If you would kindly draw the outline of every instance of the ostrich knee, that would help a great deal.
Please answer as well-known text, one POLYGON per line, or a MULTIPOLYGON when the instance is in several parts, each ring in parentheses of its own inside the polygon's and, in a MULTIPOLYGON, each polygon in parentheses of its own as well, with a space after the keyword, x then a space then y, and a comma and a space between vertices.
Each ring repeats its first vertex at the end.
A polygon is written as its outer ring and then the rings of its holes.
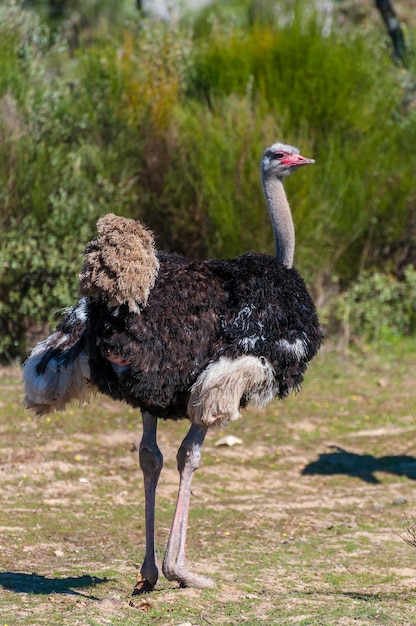
POLYGON ((153 477, 157 481, 160 475, 163 465, 163 457, 157 445, 151 445, 141 442, 139 450, 139 462, 145 479, 151 477, 153 477))
POLYGON ((201 457, 201 447, 196 447, 193 443, 187 442, 185 439, 182 443, 177 453, 176 460, 177 458, 177 468, 179 473, 182 474, 186 465, 188 471, 192 473, 199 468, 201 457))

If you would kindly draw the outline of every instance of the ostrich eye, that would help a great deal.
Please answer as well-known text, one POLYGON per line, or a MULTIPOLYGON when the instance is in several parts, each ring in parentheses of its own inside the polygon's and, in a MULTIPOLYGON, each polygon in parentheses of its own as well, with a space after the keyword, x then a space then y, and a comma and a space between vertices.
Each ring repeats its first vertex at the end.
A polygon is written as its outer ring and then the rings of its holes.
POLYGON ((284 158, 285 154, 282 152, 276 152, 273 154, 274 158, 276 158, 280 160, 280 159, 284 158))

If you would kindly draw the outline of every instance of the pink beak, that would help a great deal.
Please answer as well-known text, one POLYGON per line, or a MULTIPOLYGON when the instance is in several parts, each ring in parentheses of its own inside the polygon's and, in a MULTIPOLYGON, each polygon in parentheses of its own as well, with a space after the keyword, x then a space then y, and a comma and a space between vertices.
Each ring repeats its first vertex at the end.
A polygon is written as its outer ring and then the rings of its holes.
POLYGON ((304 157, 300 155, 292 154, 288 155, 287 155, 281 160, 281 164, 290 166, 291 167, 296 167, 315 163, 314 159, 309 159, 304 157))

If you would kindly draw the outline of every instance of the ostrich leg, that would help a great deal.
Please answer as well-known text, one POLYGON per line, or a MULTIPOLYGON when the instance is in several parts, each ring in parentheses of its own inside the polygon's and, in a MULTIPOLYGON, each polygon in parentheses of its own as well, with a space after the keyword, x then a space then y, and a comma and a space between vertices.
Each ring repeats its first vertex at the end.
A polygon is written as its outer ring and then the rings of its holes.
POLYGON ((144 559, 138 579, 133 591, 132 595, 137 595, 152 591, 159 577, 159 571, 156 563, 155 548, 155 494, 158 481, 163 464, 163 457, 158 447, 156 439, 157 427, 157 419, 144 411, 142 416, 143 428, 143 433, 139 451, 139 460, 144 479, 145 509, 146 550, 144 559))
POLYGON ((202 425, 192 424, 177 453, 177 464, 180 475, 180 482, 176 508, 162 568, 164 574, 168 580, 177 580, 182 587, 189 587, 206 588, 216 586, 211 579, 188 572, 185 566, 185 548, 192 480, 194 472, 199 466, 202 445, 208 428, 202 425))

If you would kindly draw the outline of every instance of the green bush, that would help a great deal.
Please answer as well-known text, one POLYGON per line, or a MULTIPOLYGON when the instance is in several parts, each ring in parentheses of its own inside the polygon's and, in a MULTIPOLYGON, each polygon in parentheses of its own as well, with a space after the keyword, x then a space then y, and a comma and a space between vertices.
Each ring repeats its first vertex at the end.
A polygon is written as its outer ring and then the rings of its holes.
POLYGON ((395 275, 377 272, 363 272, 358 281, 346 292, 338 298, 333 316, 340 324, 344 335, 350 340, 358 337, 368 342, 378 344, 412 334, 416 331, 416 269, 410 265, 405 269, 403 280, 398 280, 395 275))
POLYGON ((142 218, 143 206, 155 204, 161 185, 157 175, 150 179, 151 161, 167 153, 165 136, 170 123, 171 110, 177 105, 181 88, 185 36, 179 41, 174 31, 152 22, 133 36, 133 30, 123 33, 118 41, 105 40, 79 49, 78 58, 72 62, 65 41, 58 38, 52 47, 48 46, 48 34, 35 15, 21 10, 16 2, 9 2, 2 9, 0 25, 0 63, 10 59, 9 79, 5 78, 0 98, 0 198, 2 231, 0 237, 0 351, 10 359, 25 352, 27 335, 32 323, 50 323, 53 312, 71 304, 77 295, 77 276, 82 266, 81 252, 88 240, 95 236, 95 223, 99 216, 111 211, 142 218), (153 62, 157 53, 162 51, 163 57, 156 71, 153 62), (8 55, 1 55, 3 45, 8 55))

